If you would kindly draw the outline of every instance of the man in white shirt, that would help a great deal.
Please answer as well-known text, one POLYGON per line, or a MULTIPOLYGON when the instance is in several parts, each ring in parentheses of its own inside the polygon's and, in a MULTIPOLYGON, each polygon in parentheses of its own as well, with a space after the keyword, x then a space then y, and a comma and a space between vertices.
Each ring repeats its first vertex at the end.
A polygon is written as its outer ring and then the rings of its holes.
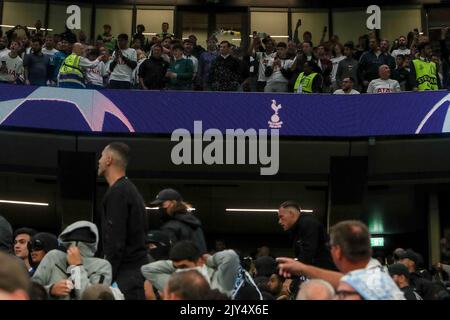
POLYGON ((361 94, 358 91, 353 89, 354 81, 355 80, 351 77, 345 77, 341 82, 342 89, 339 89, 334 92, 334 94, 361 94))
MULTIPOLYGON (((108 75, 108 71, 106 65, 104 61, 100 61, 96 67, 92 68, 88 68, 85 75, 86 81, 86 88, 89 89, 97 89, 97 90, 105 88, 105 79, 108 75)), ((94 47, 88 47, 87 57, 90 61, 94 62, 99 55, 103 57, 106 50, 102 53, 94 47)))
POLYGON ((410 49, 406 47, 407 43, 407 40, 405 36, 400 36, 398 40, 399 41, 399 45, 398 49, 392 51, 391 55, 395 58, 399 55, 409 56, 411 52, 410 53, 410 49))
POLYGON ((264 90, 266 92, 288 92, 288 84, 291 74, 290 70, 292 66, 294 61, 291 59, 287 59, 287 46, 285 42, 281 42, 277 44, 277 53, 275 57, 269 59, 266 69, 265 74, 268 78, 267 79, 267 83, 264 90))
POLYGON ((401 90, 400 85, 397 80, 390 79, 391 72, 389 66, 385 65, 381 65, 379 68, 379 78, 371 81, 368 86, 367 93, 383 93, 400 92, 401 90))
POLYGON ((5 37, 0 37, 0 57, 1 57, 8 54, 10 51, 7 47, 7 38, 5 37))
POLYGON ((19 78, 23 76, 23 63, 22 59, 18 56, 18 52, 20 48, 20 44, 16 41, 12 41, 10 46, 11 50, 9 53, 0 57, 0 82, 7 83, 16 83, 19 78))
POLYGON ((276 54, 274 50, 274 45, 272 39, 268 38, 263 39, 262 42, 259 36, 255 36, 253 40, 252 44, 249 49, 249 55, 253 57, 258 61, 259 65, 258 70, 257 87, 257 91, 263 92, 266 85, 267 79, 265 75, 265 70, 270 58, 274 58, 276 54), (264 52, 256 51, 261 47, 261 43, 264 43, 265 50, 264 52))
POLYGON ((137 55, 136 50, 128 47, 128 35, 124 34, 120 34, 118 37, 118 50, 115 51, 112 56, 113 61, 111 62, 110 67, 111 74, 109 80, 109 87, 112 89, 130 89, 132 80, 132 74, 137 65, 137 55))
POLYGON ((58 51, 59 50, 55 49, 54 37, 50 35, 48 35, 45 39, 45 44, 43 48, 42 49, 42 53, 49 56, 50 58, 51 63, 52 61, 54 56, 58 51))

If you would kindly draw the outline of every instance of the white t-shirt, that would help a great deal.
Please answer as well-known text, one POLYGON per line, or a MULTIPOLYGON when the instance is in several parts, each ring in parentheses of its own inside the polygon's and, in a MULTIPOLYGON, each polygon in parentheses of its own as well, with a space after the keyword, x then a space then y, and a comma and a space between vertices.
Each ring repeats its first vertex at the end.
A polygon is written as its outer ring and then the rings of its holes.
POLYGON ((258 74, 258 81, 264 82, 267 81, 267 77, 265 76, 265 72, 266 66, 271 58, 273 58, 276 56, 276 52, 270 53, 272 54, 267 54, 264 52, 257 52, 256 55, 256 61, 257 59, 259 63, 258 74))
POLYGON ((22 59, 18 56, 14 58, 11 58, 9 54, 5 55, 0 57, 0 67, 5 61, 7 69, 7 73, 0 72, 0 81, 14 82, 17 78, 18 77, 23 74, 23 63, 22 59))
POLYGON ((359 91, 353 89, 348 93, 345 92, 341 89, 336 90, 333 94, 353 94, 351 95, 356 94, 360 94, 360 92, 357 92, 359 91))
MULTIPOLYGON (((281 69, 285 69, 285 70, 289 69, 293 65, 294 61, 290 59, 282 59, 281 62, 281 68, 277 66, 274 68, 273 72, 269 78, 267 79, 267 83, 276 83, 274 82, 283 83, 288 83, 289 81, 288 79, 284 77, 281 71, 281 69)), ((268 66, 272 67, 275 60, 274 58, 270 58, 267 65, 268 66)))
POLYGON ((340 61, 344 60, 346 58, 345 56, 341 56, 341 57, 332 58, 331 60, 332 64, 332 70, 331 77, 331 81, 334 82, 336 81, 336 77, 338 66, 340 61))
MULTIPOLYGON (((110 80, 131 82, 132 80, 132 75, 133 69, 132 69, 128 66, 120 59, 119 63, 116 65, 113 71, 110 76, 110 80)), ((136 50, 132 48, 127 48, 129 49, 122 50, 122 55, 128 59, 137 62, 137 57, 136 50)), ((113 61, 114 60, 116 56, 116 51, 115 51, 112 56, 113 61)))
POLYGON ((0 58, 10 53, 10 50, 6 48, 2 50, 0 50, 0 58))
POLYGON ((404 49, 397 49, 392 51, 391 55, 395 58, 398 56, 396 55, 402 55, 409 56, 411 52, 410 53, 410 49, 406 49, 408 48, 404 49))
POLYGON ((43 47, 42 50, 42 52, 44 55, 48 55, 50 58, 52 60, 54 56, 57 52, 60 52, 56 49, 54 48, 51 50, 46 49, 48 48, 43 47))
POLYGON ((105 63, 102 61, 94 68, 92 68, 86 69, 86 75, 87 83, 98 86, 104 86, 104 83, 103 78, 107 76, 108 74, 105 63))
POLYGON ((379 79, 373 79, 369 84, 367 91, 367 93, 383 93, 400 92, 401 90, 400 86, 397 80, 389 79, 385 80, 379 79))

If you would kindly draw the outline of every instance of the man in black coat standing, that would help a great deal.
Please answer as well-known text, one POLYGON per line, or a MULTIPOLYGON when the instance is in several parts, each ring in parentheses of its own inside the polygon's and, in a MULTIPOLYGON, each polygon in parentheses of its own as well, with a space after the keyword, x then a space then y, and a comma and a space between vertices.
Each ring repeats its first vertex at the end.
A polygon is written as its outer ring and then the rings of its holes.
POLYGON ((140 271, 141 266, 148 263, 146 243, 147 224, 144 201, 136 187, 126 176, 126 170, 129 160, 130 149, 126 144, 114 142, 106 146, 98 163, 98 176, 104 176, 108 183, 109 188, 104 197, 102 205, 103 209, 101 220, 101 231, 103 244, 104 258, 111 263, 113 271, 113 284, 115 281, 127 300, 145 300, 144 279, 140 271))

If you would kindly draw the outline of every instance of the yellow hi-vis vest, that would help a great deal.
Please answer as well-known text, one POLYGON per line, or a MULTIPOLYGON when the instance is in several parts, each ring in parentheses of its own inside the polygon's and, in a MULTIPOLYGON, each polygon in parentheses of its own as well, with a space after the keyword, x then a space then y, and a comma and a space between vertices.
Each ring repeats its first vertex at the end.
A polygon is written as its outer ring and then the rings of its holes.
POLYGON ((416 80, 419 91, 430 90, 438 90, 437 80, 436 73, 436 63, 429 61, 423 61, 419 59, 413 59, 413 63, 416 73, 416 80))
POLYGON ((318 75, 314 72, 307 76, 304 75, 304 71, 300 73, 296 80, 294 87, 294 92, 308 93, 312 93, 313 92, 313 88, 312 87, 314 78, 318 75), (301 85, 301 90, 299 90, 299 89, 301 85))
POLYGON ((69 82, 78 84, 84 87, 85 86, 84 81, 84 74, 79 65, 81 57, 73 53, 67 57, 64 61, 59 70, 59 82, 63 82, 67 83, 69 82))

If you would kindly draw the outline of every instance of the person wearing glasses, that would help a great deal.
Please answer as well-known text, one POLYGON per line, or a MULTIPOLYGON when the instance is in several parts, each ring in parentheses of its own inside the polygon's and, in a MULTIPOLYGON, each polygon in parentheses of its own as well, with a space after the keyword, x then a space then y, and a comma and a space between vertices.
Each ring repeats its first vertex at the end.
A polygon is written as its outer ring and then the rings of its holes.
POLYGON ((339 89, 334 92, 334 94, 361 94, 358 91, 353 89, 354 83, 355 82, 353 78, 351 77, 347 77, 342 80, 341 85, 342 89, 339 89))
POLYGON ((31 264, 32 270, 28 271, 31 277, 36 271, 40 263, 47 253, 54 249, 58 249, 59 247, 58 241, 56 236, 50 233, 42 232, 33 236, 28 246, 29 254, 31 258, 31 264))

